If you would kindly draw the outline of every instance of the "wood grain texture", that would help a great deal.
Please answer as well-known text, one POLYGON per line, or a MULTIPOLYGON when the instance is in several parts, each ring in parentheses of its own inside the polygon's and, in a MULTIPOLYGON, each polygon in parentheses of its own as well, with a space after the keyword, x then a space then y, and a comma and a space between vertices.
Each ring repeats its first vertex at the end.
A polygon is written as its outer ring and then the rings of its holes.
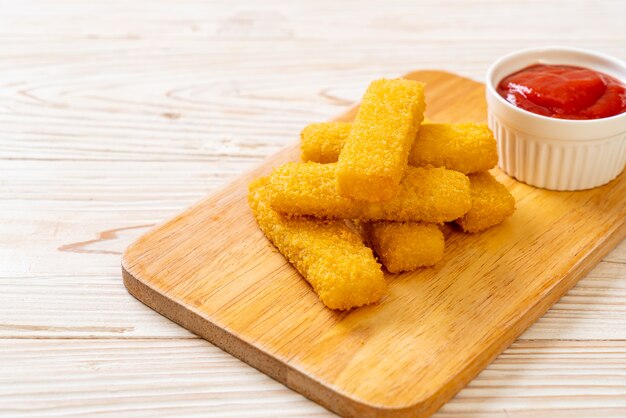
MULTIPOLYGON (((55 402, 54 415, 66 417, 88 416, 121 417, 169 416, 270 417, 329 417, 334 415, 279 383, 249 367, 247 373, 242 371, 240 361, 203 340, 119 339, 57 339, 41 340, 26 339, 4 341, 2 354, 4 360, 0 365, 0 383, 4 388, 0 395, 0 410, 3 416, 39 417, 53 415, 49 404, 55 402)), ((470 416, 527 418, 530 404, 537 415, 561 418, 575 416, 621 418, 626 407, 626 344, 622 341, 519 341, 514 344, 437 413, 436 417, 455 418, 470 416)))
MULTIPOLYGON (((429 416, 488 364, 626 236, 626 176, 621 176, 607 186, 584 192, 550 192, 521 184, 494 170, 517 199, 517 211, 510 220, 481 234, 468 235, 452 230, 448 233, 445 258, 436 267, 399 275, 388 275, 389 293, 379 304, 341 313, 328 310, 299 275, 261 234, 246 202, 247 186, 250 180, 299 155, 297 146, 291 146, 191 208, 140 237, 123 255, 124 282, 130 293, 153 309, 333 411, 346 416, 429 416)), ((405 77, 426 83, 427 118, 436 121, 486 120, 483 84, 443 72, 417 71, 405 77)), ((352 109, 337 120, 350 121, 357 109, 352 109)))
MULTIPOLYGON (((133 299, 119 281, 119 257, 128 244, 148 230, 142 225, 159 223, 257 165, 266 156, 293 142, 306 122, 328 120, 356 102, 371 79, 399 75, 411 68, 439 68, 482 80, 487 66, 500 55, 519 48, 556 44, 594 49, 625 59, 626 33, 622 30, 626 3, 619 0, 586 1, 582 0, 528 1, 393 0, 384 2, 319 0, 313 3, 278 0, 225 2, 217 0, 93 1, 0 0, 0 309, 0 417, 98 416, 204 416, 217 417, 332 416, 329 412, 202 340, 201 350, 180 349, 180 356, 165 348, 174 343, 187 344, 196 337, 133 299), (169 390, 151 385, 155 378, 167 386, 168 375, 181 377, 169 390), (180 383, 194 369, 196 387, 180 383), (10 389, 19 381, 23 392, 19 400, 10 389), (148 370, 134 359, 153 357, 148 370), (97 367, 89 367, 78 359, 98 359, 97 367), (82 397, 74 380, 79 378, 87 393, 82 397)), ((524 356, 510 348, 435 416, 450 417, 554 417, 626 416, 623 366, 619 359, 620 342, 626 339, 626 241, 622 243, 517 341, 524 344, 524 356), (496 364, 505 356, 516 363, 503 370, 496 364), (575 352, 557 348, 563 345, 576 344, 575 352)))

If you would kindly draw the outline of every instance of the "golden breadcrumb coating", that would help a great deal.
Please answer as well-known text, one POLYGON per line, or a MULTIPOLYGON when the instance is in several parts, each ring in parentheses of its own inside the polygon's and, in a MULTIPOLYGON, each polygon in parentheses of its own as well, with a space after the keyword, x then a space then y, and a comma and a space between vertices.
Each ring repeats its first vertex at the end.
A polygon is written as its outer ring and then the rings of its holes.
POLYGON ((417 136, 409 157, 410 164, 416 166, 431 165, 461 172, 467 174, 489 170, 497 164, 498 159, 496 143, 493 134, 486 124, 469 122, 458 124, 427 124, 421 129, 417 136))
POLYGON ((328 122, 326 123, 313 123, 306 126, 301 132, 301 159, 304 161, 313 161, 321 163, 326 163, 337 162, 341 149, 344 145, 350 132, 352 124, 345 122, 328 122))
POLYGON ((364 223, 356 221, 355 223, 362 232, 365 238, 387 270, 392 273, 397 273, 414 270, 420 267, 431 266, 443 259, 444 249, 444 235, 437 225, 418 222, 399 222, 381 221, 364 223))
MULTIPOLYGON (((423 121, 416 136, 408 158, 409 165, 416 166, 432 165, 436 167, 442 167, 468 174, 489 170, 496 165, 498 159, 495 140, 493 135, 486 124, 475 123, 471 122, 458 124, 431 123, 423 121)), ((301 135, 302 160, 323 163, 336 162, 350 132, 351 124, 347 123, 330 122, 311 124, 304 128, 301 135)))
POLYGON ((472 207, 465 215, 455 221, 465 232, 473 233, 480 232, 500 223, 512 215, 515 209, 515 199, 504 185, 500 183, 488 172, 481 172, 469 176, 472 207))
POLYGON ((368 202, 356 200, 342 196, 337 192, 336 183, 337 164, 301 163, 287 163, 272 172, 268 186, 272 208, 281 213, 296 215, 308 215, 324 218, 335 218, 369 220, 420 221, 431 223, 440 223, 457 219, 468 211, 471 206, 468 178, 461 173, 441 168, 427 167, 408 167, 397 196, 384 202, 368 202))
POLYGON ((345 144, 338 158, 337 185, 339 192, 342 196, 368 201, 381 201, 389 199, 399 192, 399 184, 405 172, 408 162, 408 156, 423 117, 425 106, 423 83, 402 79, 381 79, 371 83, 365 94, 345 144))
POLYGON ((266 187, 269 179, 265 176, 250 183, 248 199, 257 223, 266 236, 311 285, 323 303, 329 308, 344 310, 376 302, 385 294, 386 286, 381 267, 376 261, 371 250, 363 244, 361 237, 342 221, 332 221, 307 218, 285 218, 273 210, 269 205, 266 187))

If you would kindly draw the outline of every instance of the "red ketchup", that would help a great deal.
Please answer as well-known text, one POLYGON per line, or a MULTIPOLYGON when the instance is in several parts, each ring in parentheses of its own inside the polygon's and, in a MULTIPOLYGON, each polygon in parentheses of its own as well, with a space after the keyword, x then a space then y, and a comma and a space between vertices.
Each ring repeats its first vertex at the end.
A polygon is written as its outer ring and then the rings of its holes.
POLYGON ((517 107, 536 114, 553 118, 586 120, 604 118, 620 114, 626 112, 626 86, 615 78, 604 73, 581 67, 559 65, 533 65, 506 77, 499 83, 497 91, 506 100, 517 107))

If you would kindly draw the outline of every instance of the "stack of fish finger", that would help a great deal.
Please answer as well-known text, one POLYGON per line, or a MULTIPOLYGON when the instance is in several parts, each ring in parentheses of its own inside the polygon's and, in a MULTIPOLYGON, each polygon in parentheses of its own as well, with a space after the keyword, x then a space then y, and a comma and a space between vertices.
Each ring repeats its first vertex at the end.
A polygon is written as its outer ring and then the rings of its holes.
POLYGON ((425 99, 423 83, 402 79, 384 79, 371 82, 353 123, 334 122, 310 124, 301 133, 302 162, 289 163, 276 169, 268 176, 253 181, 249 188, 249 202, 258 224, 267 237, 311 285, 323 303, 329 308, 344 310, 376 302, 385 294, 386 285, 380 261, 391 274, 434 265, 442 259, 444 252, 444 237, 440 227, 444 222, 455 222, 464 232, 477 233, 500 223, 513 213, 516 203, 509 191, 487 171, 497 164, 496 142, 487 125, 474 123, 446 124, 424 122, 425 99))

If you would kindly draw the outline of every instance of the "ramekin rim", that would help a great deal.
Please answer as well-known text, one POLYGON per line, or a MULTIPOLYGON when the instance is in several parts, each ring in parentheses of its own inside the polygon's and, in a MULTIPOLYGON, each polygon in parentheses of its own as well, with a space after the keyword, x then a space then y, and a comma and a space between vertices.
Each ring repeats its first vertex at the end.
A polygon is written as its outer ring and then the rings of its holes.
MULTIPOLYGON (((486 86, 487 90, 497 101, 513 111, 519 113, 525 117, 558 125, 589 125, 607 123, 615 121, 619 119, 626 119, 626 112, 608 117, 595 119, 563 119, 550 117, 537 114, 520 108, 507 101, 497 92, 493 82, 493 73, 498 66, 516 56, 527 53, 538 52, 546 52, 565 51, 581 53, 596 57, 612 63, 623 68, 626 73, 626 63, 617 58, 607 54, 582 48, 563 46, 545 46, 520 49, 506 54, 500 57, 489 66, 486 76, 486 86)), ((626 85, 626 81, 620 77, 620 81, 626 85)))

